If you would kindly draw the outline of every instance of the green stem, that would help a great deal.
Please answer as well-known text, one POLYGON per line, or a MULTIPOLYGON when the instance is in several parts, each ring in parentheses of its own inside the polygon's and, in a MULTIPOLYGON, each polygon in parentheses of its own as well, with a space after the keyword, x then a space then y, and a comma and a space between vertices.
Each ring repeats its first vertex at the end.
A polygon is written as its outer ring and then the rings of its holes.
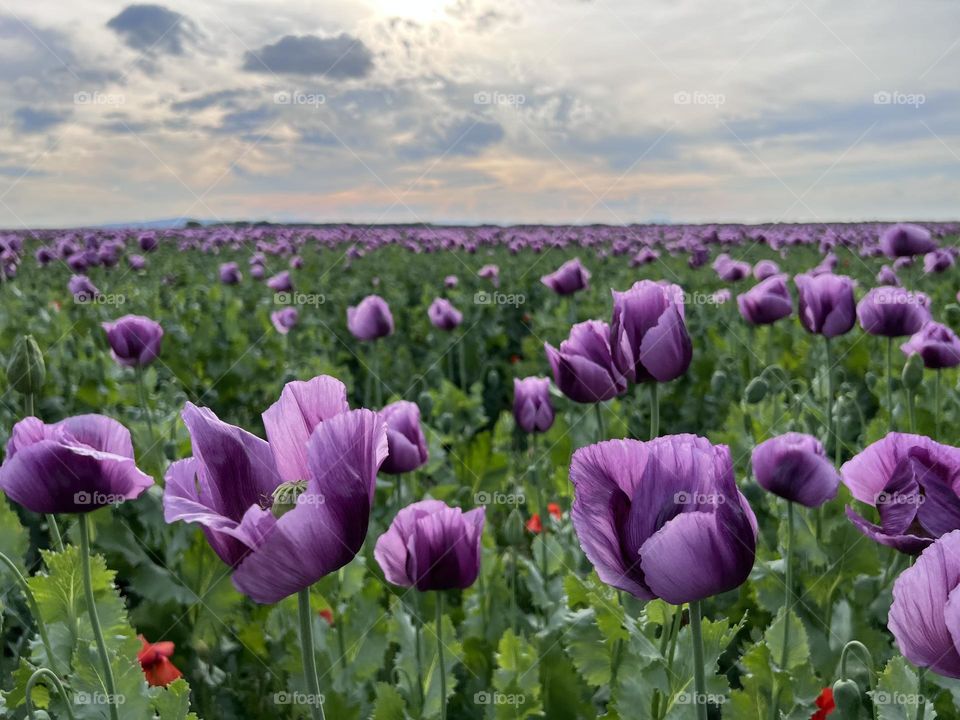
POLYGON ((706 689, 704 653, 701 622, 701 601, 697 600, 690 603, 690 624, 693 644, 694 662, 694 681, 695 691, 694 704, 698 720, 707 720, 706 689))
POLYGON ((518 605, 517 593, 518 577, 518 571, 517 552, 516 545, 511 544, 510 548, 512 569, 511 592, 511 626, 516 634, 519 636, 518 605))
POLYGON ((416 613, 416 617, 414 617, 415 637, 415 651, 417 674, 416 680, 419 708, 419 713, 422 717, 424 702, 423 675, 421 650, 422 622, 420 595, 415 595, 416 613))
POLYGON ((594 405, 599 436, 598 441, 602 441, 607 440, 605 426, 602 414, 602 410, 601 403, 594 403, 594 405))
POLYGON ((650 404, 651 410, 650 437, 651 441, 659 436, 660 415, 660 408, 658 391, 659 385, 656 381, 652 381, 650 385, 650 404))
POLYGON ((911 433, 916 433, 915 400, 915 393, 911 390, 907 389, 906 392, 907 398, 908 416, 911 433))
POLYGON ((0 563, 6 566, 13 575, 20 586, 27 600, 28 605, 36 623, 41 640, 47 654, 49 663, 56 669, 56 658, 53 653, 46 626, 41 614, 34 595, 26 580, 14 562, 4 554, 0 552, 0 563))
POLYGON ((79 514, 79 520, 81 551, 81 561, 84 590, 91 624, 101 662, 104 670, 104 684, 108 695, 107 699, 111 720, 119 720, 115 682, 109 656, 101 627, 95 602, 90 564, 89 522, 86 514, 79 514))
MULTIPOLYGON (((305 679, 311 702, 309 703, 313 720, 324 720, 323 702, 321 701, 314 648, 313 627, 313 620, 311 610, 309 588, 305 588, 299 591, 298 598, 301 648, 305 679)), ((335 619, 336 626, 341 626, 341 619, 338 615, 335 619)))
POLYGON ((64 702, 65 709, 70 720, 75 720, 75 715, 73 711, 70 697, 67 694, 60 680, 55 673, 46 668, 38 668, 30 677, 27 682, 25 690, 25 702, 27 714, 30 720, 34 720, 32 701, 32 691, 36 683, 42 677, 46 677, 53 685, 64 702))
POLYGON ((892 371, 893 338, 891 336, 887 341, 886 367, 887 373, 887 401, 889 417, 888 429, 891 433, 895 428, 893 398, 893 383, 894 383, 892 371))
POLYGON ((137 367, 135 371, 139 397, 141 407, 147 422, 151 447, 152 447, 156 440, 151 413, 147 403, 147 396, 142 367, 137 367))
POLYGON ((541 515, 541 540, 542 544, 541 565, 541 572, 543 579, 545 591, 546 591, 549 574, 547 548, 547 541, 550 517, 544 493, 538 477, 538 459, 537 433, 531 434, 531 446, 533 458, 531 469, 532 481, 537 490, 538 496, 538 503, 541 515))
POLYGON ((445 672, 442 632, 442 621, 443 617, 442 606, 442 593, 437 592, 436 597, 436 632, 440 679, 440 696, 441 720, 446 720, 447 714, 446 671, 445 672))
POLYGON ((925 667, 918 667, 917 702, 917 710, 915 716, 916 720, 923 720, 924 716, 925 703, 923 694, 926 669, 925 667))
POLYGON ((338 599, 337 616, 335 626, 337 631, 338 647, 340 657, 339 661, 342 672, 346 673, 347 669, 346 650, 343 623, 341 619, 342 608, 345 606, 343 602, 343 594, 342 571, 338 571, 337 576, 337 595, 338 599))
MULTIPOLYGON (((792 610, 793 594, 792 590, 793 580, 793 546, 794 524, 794 509, 792 501, 787 501, 787 527, 786 546, 784 555, 785 569, 785 597, 783 623, 783 644, 780 661, 780 671, 785 671, 787 667, 789 658, 790 630, 790 615, 792 610)), ((778 720, 779 714, 780 688, 776 687, 776 681, 774 681, 773 701, 771 707, 771 720, 778 720)))
POLYGON ((374 367, 373 371, 374 379, 373 378, 375 394, 375 407, 379 409, 382 407, 382 397, 383 393, 380 369, 381 361, 379 348, 375 345, 373 351, 374 355, 373 362, 374 367))
POLYGON ((839 466, 840 451, 840 444, 838 434, 836 430, 833 417, 834 401, 834 387, 832 351, 830 338, 825 337, 826 358, 827 372, 827 386, 828 384, 826 403, 827 429, 827 435, 828 445, 831 440, 834 444, 834 448, 836 464, 839 466))
POLYGON ((941 406, 941 376, 942 372, 940 368, 936 369, 935 394, 935 439, 940 440, 940 428, 941 406))
POLYGON ((463 391, 466 392, 469 386, 467 379, 465 354, 466 334, 464 332, 458 345, 458 358, 460 381, 460 386, 463 391))

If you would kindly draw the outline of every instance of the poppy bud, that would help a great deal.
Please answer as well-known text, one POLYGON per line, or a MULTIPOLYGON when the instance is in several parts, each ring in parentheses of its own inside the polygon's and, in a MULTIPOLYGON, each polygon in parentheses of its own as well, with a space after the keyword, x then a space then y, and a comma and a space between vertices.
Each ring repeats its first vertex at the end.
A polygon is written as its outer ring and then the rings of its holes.
POLYGON ((424 391, 419 394, 417 400, 417 404, 420 408, 423 416, 429 418, 433 408, 433 399, 429 392, 424 391))
POLYGON ((744 398, 748 404, 758 404, 764 400, 769 390, 768 383, 761 377, 754 377, 748 384, 745 390, 744 398))
POLYGON ((956 331, 956 330, 960 330, 960 305, 952 303, 944 307, 944 319, 947 325, 956 331))
POLYGON ((39 393, 44 383, 45 377, 45 364, 43 356, 36 342, 31 335, 20 336, 17 342, 7 367, 7 378, 11 387, 25 395, 35 395, 39 393))
POLYGON ((518 509, 514 508, 507 517, 504 527, 503 535, 506 542, 511 546, 515 546, 522 545, 524 541, 524 534, 525 524, 522 515, 518 509))
POLYGON ((848 679, 838 679, 833 686, 833 695, 837 713, 840 720, 855 720, 860 717, 860 713, 862 705, 859 687, 855 681, 848 679))
POLYGON ((721 370, 717 370, 712 375, 710 383, 711 394, 715 396, 720 395, 725 388, 728 380, 727 374, 721 370))
POLYGON ((922 357, 919 354, 915 353, 909 356, 904 366, 902 373, 902 380, 904 387, 911 391, 915 391, 921 385, 923 380, 924 366, 922 357))

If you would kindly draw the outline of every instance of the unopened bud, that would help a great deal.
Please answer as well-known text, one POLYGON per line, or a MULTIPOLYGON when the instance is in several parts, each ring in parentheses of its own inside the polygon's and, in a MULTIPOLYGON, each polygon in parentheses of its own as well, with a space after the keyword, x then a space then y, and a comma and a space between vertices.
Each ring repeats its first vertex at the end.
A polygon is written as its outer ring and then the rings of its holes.
POLYGON ((36 342, 31 335, 20 336, 17 341, 7 367, 7 376, 10 386, 24 395, 38 395, 42 388, 46 375, 44 358, 36 342))

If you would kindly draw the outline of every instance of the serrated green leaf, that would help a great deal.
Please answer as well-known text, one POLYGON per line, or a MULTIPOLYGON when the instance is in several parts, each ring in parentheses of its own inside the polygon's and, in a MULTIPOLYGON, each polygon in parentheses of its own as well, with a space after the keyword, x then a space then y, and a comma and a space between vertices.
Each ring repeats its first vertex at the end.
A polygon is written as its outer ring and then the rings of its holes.
POLYGON ((803 624, 793 610, 789 612, 789 621, 785 622, 786 612, 784 607, 765 632, 764 638, 773 659, 779 667, 783 659, 784 644, 785 634, 789 645, 789 649, 783 669, 790 670, 808 662, 810 654, 806 630, 803 624))

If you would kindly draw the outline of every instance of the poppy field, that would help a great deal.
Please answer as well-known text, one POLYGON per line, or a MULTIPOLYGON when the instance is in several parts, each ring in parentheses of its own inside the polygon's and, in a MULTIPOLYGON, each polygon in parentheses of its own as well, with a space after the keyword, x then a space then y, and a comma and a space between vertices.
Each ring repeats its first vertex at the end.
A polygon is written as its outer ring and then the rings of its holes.
POLYGON ((925 720, 960 717, 960 311, 956 223, 494 227, 218 225, 165 230, 45 230, 0 233, 0 442, 0 717, 104 720, 290 718, 341 720, 814 719, 925 720))

